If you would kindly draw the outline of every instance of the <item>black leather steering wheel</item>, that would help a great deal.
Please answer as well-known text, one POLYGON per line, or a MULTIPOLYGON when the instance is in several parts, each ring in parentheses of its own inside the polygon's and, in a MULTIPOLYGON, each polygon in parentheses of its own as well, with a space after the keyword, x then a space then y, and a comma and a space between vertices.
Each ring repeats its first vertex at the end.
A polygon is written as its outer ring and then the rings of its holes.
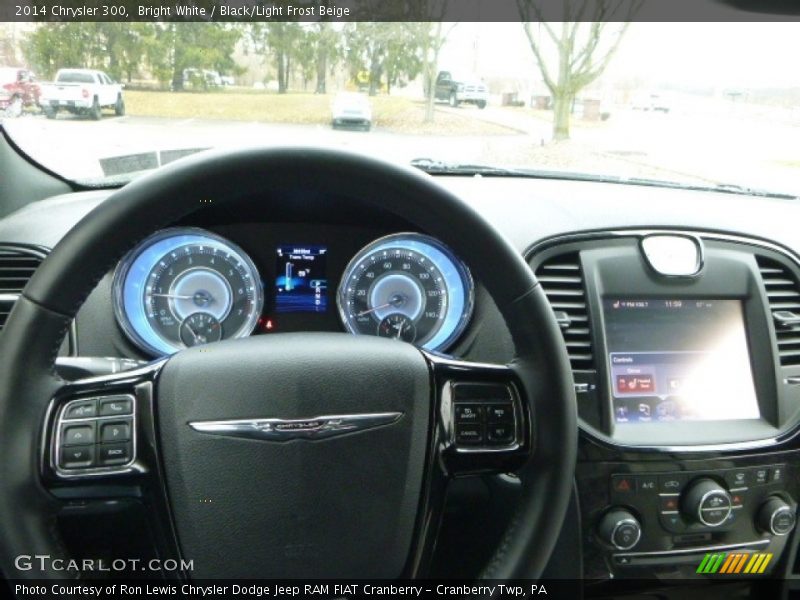
POLYGON ((139 482, 162 499, 163 517, 174 534, 174 552, 195 562, 189 577, 380 577, 423 576, 435 537, 446 482, 451 476, 516 471, 522 484, 519 507, 483 575, 490 578, 539 578, 550 556, 568 505, 577 451, 577 428, 574 389, 565 347, 550 307, 530 268, 510 244, 471 208, 422 172, 364 157, 330 150, 291 148, 206 153, 180 161, 121 188, 76 225, 53 250, 22 293, 0 338, 0 553, 6 578, 64 577, 60 570, 17 570, 14 558, 21 555, 65 556, 55 525, 64 489, 79 491, 107 483, 139 482), (517 357, 508 365, 477 364, 430 354, 396 341, 345 334, 282 334, 234 340, 186 350, 133 371, 73 382, 62 381, 53 370, 58 349, 73 318, 98 281, 140 240, 203 207, 209 200, 218 206, 258 195, 266 187, 279 194, 281 190, 323 195, 330 191, 372 203, 405 219, 447 244, 467 263, 502 313, 514 342, 517 357), (54 472, 54 419, 65 403, 76 398, 128 394, 135 399, 137 458, 127 473, 65 481, 54 472), (344 435, 282 441, 209 434, 191 427, 190 423, 262 417, 311 420, 311 429, 331 425, 313 420, 321 415, 392 413, 396 419, 344 435), (455 403, 511 401, 516 419, 514 443, 503 449, 460 446, 453 433, 455 403))

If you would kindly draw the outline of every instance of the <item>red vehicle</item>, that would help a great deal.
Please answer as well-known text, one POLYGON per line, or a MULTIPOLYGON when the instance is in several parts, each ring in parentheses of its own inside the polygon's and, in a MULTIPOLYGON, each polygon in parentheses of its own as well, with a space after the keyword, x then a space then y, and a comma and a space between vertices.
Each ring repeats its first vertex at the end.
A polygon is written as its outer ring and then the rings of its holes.
POLYGON ((40 93, 40 88, 32 71, 22 67, 0 67, 0 110, 8 116, 19 116, 25 107, 37 106, 40 93))

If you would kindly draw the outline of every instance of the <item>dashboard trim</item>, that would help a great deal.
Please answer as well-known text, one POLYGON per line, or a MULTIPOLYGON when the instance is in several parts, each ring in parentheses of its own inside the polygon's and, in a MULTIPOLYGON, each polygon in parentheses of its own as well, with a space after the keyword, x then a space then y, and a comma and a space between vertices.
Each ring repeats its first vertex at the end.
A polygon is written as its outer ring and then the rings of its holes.
MULTIPOLYGON (((641 240, 651 235, 672 235, 696 237, 702 242, 707 240, 735 243, 771 251, 781 255, 792 262, 794 266, 800 269, 800 258, 794 251, 779 244, 754 237, 690 228, 651 228, 631 227, 568 233, 550 237, 531 244, 522 255, 529 265, 535 256, 549 249, 566 244, 597 241, 605 239, 615 239, 637 237, 641 240)), ((800 421, 795 422, 776 434, 768 437, 743 441, 693 445, 665 444, 632 444, 618 441, 578 417, 579 432, 601 446, 617 451, 647 453, 668 453, 678 455, 709 453, 730 453, 754 451, 783 445, 796 439, 800 434, 800 421)))

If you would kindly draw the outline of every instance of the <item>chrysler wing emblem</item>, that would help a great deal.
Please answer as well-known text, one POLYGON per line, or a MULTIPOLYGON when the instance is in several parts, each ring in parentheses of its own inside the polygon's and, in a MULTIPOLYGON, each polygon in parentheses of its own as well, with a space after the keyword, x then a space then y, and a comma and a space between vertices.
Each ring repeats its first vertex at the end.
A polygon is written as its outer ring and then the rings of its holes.
POLYGON ((286 441, 294 439, 321 439, 358 431, 361 431, 393 423, 402 416, 402 412, 386 412, 382 413, 372 413, 322 416, 305 419, 281 419, 277 418, 203 421, 190 422, 188 426, 199 432, 215 435, 275 441, 286 441))

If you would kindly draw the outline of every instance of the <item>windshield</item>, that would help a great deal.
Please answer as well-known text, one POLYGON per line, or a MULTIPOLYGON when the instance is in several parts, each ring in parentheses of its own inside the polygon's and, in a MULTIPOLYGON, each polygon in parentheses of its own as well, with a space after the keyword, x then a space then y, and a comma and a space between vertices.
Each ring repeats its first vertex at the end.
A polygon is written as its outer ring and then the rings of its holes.
POLYGON ((295 144, 342 147, 404 163, 468 165, 585 177, 800 194, 800 70, 786 67, 785 58, 800 55, 800 23, 388 23, 335 21, 310 23, 257 22, 251 23, 184 22, 94 23, 0 23, 0 60, 36 71, 39 90, 24 96, 24 106, 4 114, 3 125, 17 144, 38 162, 70 179, 89 184, 121 183, 193 151, 270 144, 295 144), (64 67, 57 81, 79 83, 61 88, 50 83, 64 67), (105 73, 95 80, 89 68, 105 73))

